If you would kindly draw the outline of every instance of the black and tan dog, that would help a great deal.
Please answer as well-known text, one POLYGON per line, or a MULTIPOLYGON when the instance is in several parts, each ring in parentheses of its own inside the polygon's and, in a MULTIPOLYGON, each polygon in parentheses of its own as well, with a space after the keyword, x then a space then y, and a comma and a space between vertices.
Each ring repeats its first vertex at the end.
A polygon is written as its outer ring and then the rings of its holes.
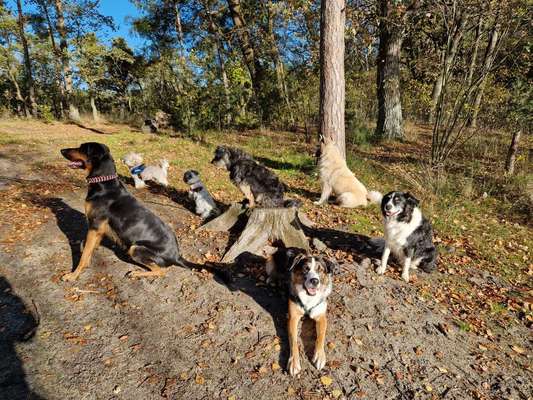
POLYGON ((226 168, 230 173, 230 178, 235 185, 239 188, 249 203, 250 208, 256 205, 264 207, 280 207, 284 206, 284 198, 285 186, 274 173, 264 166, 253 160, 249 155, 238 149, 225 146, 218 146, 215 152, 214 157, 211 163, 220 168, 226 168))
POLYGON ((77 267, 74 271, 63 276, 63 280, 69 281, 76 280, 84 269, 88 266, 93 252, 99 245, 103 237, 107 236, 123 246, 134 261, 147 268, 149 271, 136 271, 131 273, 131 277, 156 276, 164 276, 164 268, 172 265, 189 266, 187 262, 181 257, 176 237, 172 229, 128 192, 117 176, 115 164, 108 147, 99 143, 83 143, 80 147, 62 149, 61 154, 70 161, 69 166, 87 171, 88 192, 85 203, 85 212, 88 223, 88 231, 80 261, 77 267))
POLYGON ((290 355, 287 369, 292 376, 297 375, 301 370, 298 342, 298 329, 300 320, 304 316, 308 316, 316 322, 316 338, 313 363, 318 370, 322 369, 326 364, 325 343, 325 338, 327 326, 327 299, 332 291, 332 275, 338 271, 339 267, 336 261, 328 258, 309 255, 306 251, 298 248, 287 248, 281 247, 271 256, 267 260, 266 269, 269 276, 289 284, 288 320, 288 331, 290 355))

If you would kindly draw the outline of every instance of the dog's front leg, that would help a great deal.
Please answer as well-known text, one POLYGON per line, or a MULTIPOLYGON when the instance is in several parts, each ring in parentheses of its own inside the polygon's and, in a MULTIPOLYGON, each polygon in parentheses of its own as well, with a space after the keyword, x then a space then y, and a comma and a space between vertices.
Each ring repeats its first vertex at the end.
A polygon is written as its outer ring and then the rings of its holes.
POLYGON ((137 189, 144 188, 146 185, 144 181, 138 176, 140 175, 134 174, 136 175, 132 175, 134 182, 136 190, 137 189))
POLYGON ((404 261, 402 273, 401 277, 405 282, 409 282, 410 279, 409 270, 411 267, 412 258, 414 254, 414 250, 409 250, 409 251, 404 261))
POLYGON ((301 367, 299 355, 298 340, 298 330, 299 322, 303 314, 300 308, 291 300, 289 300, 289 309, 288 332, 290 352, 290 355, 288 363, 288 370, 291 376, 295 376, 301 371, 301 367))
POLYGON ((332 193, 332 188, 330 184, 326 182, 324 182, 322 186, 322 191, 320 199, 318 201, 314 202, 314 204, 319 205, 321 205, 327 202, 332 193))
POLYGON ((385 246, 381 260, 381 264, 376 271, 379 274, 384 274, 386 270, 387 264, 391 249, 386 245, 385 246))
POLYGON ((247 199, 249 203, 249 207, 251 208, 255 207, 255 199, 253 194, 249 185, 241 184, 239 187, 241 191, 244 195, 246 199, 247 199))
POLYGON ((93 252, 99 245, 103 236, 103 230, 99 229, 89 229, 86 238, 79 264, 73 272, 65 274, 62 278, 63 281, 72 281, 77 280, 82 271, 89 265, 91 258, 93 252))
POLYGON ((316 336, 315 349, 313 358, 313 362, 316 368, 320 370, 325 366, 326 360, 325 350, 324 346, 325 344, 325 338, 327 326, 327 319, 325 311, 324 313, 319 315, 314 318, 316 325, 316 336))

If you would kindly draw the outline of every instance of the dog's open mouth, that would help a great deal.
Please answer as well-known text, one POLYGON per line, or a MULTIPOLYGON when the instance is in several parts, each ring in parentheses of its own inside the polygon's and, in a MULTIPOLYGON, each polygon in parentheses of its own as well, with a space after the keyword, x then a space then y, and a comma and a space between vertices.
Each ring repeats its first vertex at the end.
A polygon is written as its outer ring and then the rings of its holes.
POLYGON ((391 217, 396 215, 401 211, 386 211, 385 213, 387 217, 391 217))
POLYGON ((318 289, 315 287, 305 287, 306 291, 309 296, 315 296, 317 293, 318 289))
POLYGON ((70 161, 68 164, 69 168, 77 169, 84 168, 84 164, 83 161, 70 161))

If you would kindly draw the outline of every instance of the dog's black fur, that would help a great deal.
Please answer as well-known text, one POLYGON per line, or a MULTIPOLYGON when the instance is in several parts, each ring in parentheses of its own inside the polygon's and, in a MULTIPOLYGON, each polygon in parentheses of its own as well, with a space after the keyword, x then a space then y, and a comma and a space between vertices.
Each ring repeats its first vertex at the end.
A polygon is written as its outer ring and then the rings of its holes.
POLYGON ((285 186, 274 173, 267 168, 253 160, 249 155, 238 149, 224 146, 218 146, 215 152, 212 164, 226 168, 230 173, 230 180, 245 193, 242 187, 249 187, 255 201, 259 206, 266 207, 284 207, 284 198, 285 186))
MULTIPOLYGON (((411 234, 407 238, 405 246, 403 248, 404 255, 413 259, 421 259, 418 267, 426 272, 431 272, 436 268, 437 250, 433 243, 433 230, 429 221, 422 215, 421 222, 411 234)), ((399 223, 409 224, 412 219, 414 210, 419 207, 419 200, 409 193, 393 191, 385 195, 382 200, 381 210, 387 224, 387 218, 392 218, 399 223), (387 216, 387 205, 392 198, 393 205, 401 210, 398 214, 391 217, 387 216)))
MULTIPOLYGON (((193 268, 197 265, 188 262, 182 258, 174 231, 157 216, 130 194, 120 180, 118 178, 98 183, 89 183, 85 206, 89 232, 87 238, 91 232, 98 237, 98 243, 89 250, 86 239, 84 251, 90 252, 85 259, 89 260, 93 250, 97 247, 100 239, 105 235, 116 241, 125 248, 132 259, 136 262, 148 268, 152 271, 174 265, 193 268)), ((88 173, 88 178, 100 176, 112 176, 116 174, 115 164, 108 147, 102 144, 92 142, 83 144, 77 148, 67 148, 61 150, 62 155, 69 160, 74 168, 85 169, 88 173)), ((66 280, 73 280, 77 278, 82 269, 87 266, 88 261, 79 264, 77 270, 68 276, 66 280)), ((137 276, 144 276, 138 272, 137 276)))

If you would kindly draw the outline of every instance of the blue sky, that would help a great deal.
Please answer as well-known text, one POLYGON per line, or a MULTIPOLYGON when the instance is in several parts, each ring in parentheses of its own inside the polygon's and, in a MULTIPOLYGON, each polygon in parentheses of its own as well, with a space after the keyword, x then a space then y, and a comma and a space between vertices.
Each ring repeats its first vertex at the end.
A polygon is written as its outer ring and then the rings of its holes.
POLYGON ((131 32, 131 24, 127 21, 128 17, 134 17, 139 15, 138 9, 128 0, 100 0, 100 12, 104 15, 113 17, 117 31, 108 33, 112 37, 120 36, 125 38, 132 48, 137 49, 141 48, 143 45, 143 41, 138 36, 131 32))

